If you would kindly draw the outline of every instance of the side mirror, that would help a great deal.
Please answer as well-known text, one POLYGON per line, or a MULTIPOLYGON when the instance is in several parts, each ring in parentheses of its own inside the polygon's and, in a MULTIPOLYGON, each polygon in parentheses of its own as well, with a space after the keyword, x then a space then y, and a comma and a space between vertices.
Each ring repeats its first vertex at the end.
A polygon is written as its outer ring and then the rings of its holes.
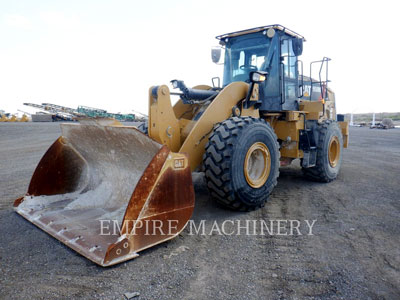
POLYGON ((217 64, 219 61, 221 57, 221 48, 217 47, 215 47, 211 49, 211 57, 213 62, 217 64))
POLYGON ((295 56, 300 56, 302 54, 303 48, 303 39, 295 38, 292 41, 292 49, 295 56))

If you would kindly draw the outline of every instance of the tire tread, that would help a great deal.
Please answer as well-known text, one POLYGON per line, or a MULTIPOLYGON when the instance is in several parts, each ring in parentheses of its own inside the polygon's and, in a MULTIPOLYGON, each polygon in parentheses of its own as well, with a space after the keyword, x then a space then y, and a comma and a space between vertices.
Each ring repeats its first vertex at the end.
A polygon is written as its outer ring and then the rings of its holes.
POLYGON ((265 202, 257 205, 249 205, 240 200, 236 195, 231 184, 231 177, 230 170, 231 158, 233 155, 233 146, 243 130, 250 125, 259 122, 265 124, 273 134, 278 156, 276 169, 277 175, 270 184, 267 190, 268 196, 277 184, 277 178, 279 175, 279 161, 280 153, 277 138, 271 126, 262 119, 258 119, 251 117, 233 117, 216 125, 212 133, 206 146, 206 150, 203 157, 203 161, 205 169, 205 178, 212 197, 220 204, 231 209, 242 211, 250 211, 264 206, 265 202))

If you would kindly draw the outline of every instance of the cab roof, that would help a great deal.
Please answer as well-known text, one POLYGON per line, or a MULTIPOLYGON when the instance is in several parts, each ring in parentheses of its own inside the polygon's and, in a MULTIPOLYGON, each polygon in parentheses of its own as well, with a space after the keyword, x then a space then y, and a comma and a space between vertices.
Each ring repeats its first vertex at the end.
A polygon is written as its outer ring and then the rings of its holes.
POLYGON ((244 30, 228 33, 221 35, 220 35, 216 37, 218 40, 222 40, 226 38, 234 37, 262 31, 267 30, 271 28, 278 30, 287 34, 294 37, 299 38, 305 41, 305 38, 299 34, 283 26, 278 24, 273 24, 275 25, 270 25, 252 28, 244 30))

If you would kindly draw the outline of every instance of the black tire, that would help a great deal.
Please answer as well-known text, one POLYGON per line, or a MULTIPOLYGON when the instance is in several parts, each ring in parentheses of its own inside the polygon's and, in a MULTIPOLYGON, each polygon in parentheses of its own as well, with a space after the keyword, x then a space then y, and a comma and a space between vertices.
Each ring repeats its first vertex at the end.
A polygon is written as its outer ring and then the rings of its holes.
POLYGON ((142 123, 137 127, 139 131, 140 130, 143 133, 147 135, 148 135, 148 121, 146 121, 142 123))
POLYGON ((309 168, 303 168, 304 175, 310 179, 321 182, 330 182, 336 179, 339 173, 342 161, 343 145, 343 139, 341 131, 336 121, 327 120, 317 126, 318 133, 317 150, 316 166, 309 168), (339 158, 335 166, 332 166, 329 161, 329 148, 330 142, 334 137, 338 138, 340 150, 339 154, 339 158))
POLYGON ((246 211, 253 210, 263 206, 277 183, 277 179, 279 175, 280 153, 276 135, 270 125, 263 120, 250 117, 233 117, 222 122, 215 126, 206 146, 206 150, 203 157, 203 164, 205 171, 205 177, 211 196, 220 204, 224 206, 235 210, 246 211), (257 142, 261 142, 268 148, 270 155, 270 171, 265 183, 260 188, 254 188, 250 186, 245 177, 244 172, 244 163, 246 154, 251 146, 257 142))

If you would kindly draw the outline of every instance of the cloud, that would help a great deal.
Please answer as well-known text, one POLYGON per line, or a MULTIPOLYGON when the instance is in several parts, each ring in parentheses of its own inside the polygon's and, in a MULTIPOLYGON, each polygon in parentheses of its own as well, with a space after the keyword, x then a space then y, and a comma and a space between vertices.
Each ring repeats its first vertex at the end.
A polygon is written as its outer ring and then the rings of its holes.
POLYGON ((30 29, 32 28, 32 24, 30 20, 26 17, 22 15, 14 14, 4 15, 4 23, 8 26, 21 29, 30 29))
POLYGON ((77 16, 68 16, 61 12, 55 11, 46 11, 40 13, 40 18, 46 25, 56 29, 76 29, 80 27, 80 22, 77 16))

